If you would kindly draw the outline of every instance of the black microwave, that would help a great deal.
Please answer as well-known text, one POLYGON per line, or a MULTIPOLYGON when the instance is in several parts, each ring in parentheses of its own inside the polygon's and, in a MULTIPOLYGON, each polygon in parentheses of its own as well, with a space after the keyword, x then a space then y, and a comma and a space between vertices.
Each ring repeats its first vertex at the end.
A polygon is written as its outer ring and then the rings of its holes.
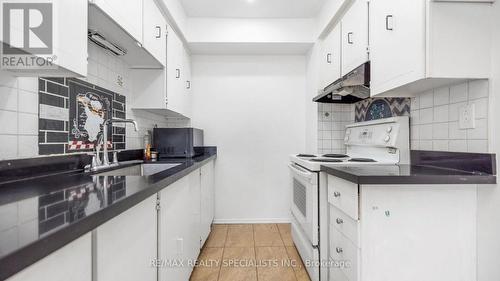
POLYGON ((203 138, 203 130, 194 128, 153 128, 153 143, 154 147, 158 153, 159 158, 173 158, 186 157, 188 158, 197 156, 203 154, 204 149, 203 147, 204 143, 203 138))

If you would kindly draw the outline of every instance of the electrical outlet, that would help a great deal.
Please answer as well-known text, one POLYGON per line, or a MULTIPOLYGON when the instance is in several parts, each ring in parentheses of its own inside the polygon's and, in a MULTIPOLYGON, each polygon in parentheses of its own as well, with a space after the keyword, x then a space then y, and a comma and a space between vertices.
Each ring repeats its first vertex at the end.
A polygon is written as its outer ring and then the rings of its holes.
POLYGON ((468 105, 461 106, 459 109, 459 128, 462 129, 470 129, 475 128, 475 108, 474 104, 466 104, 468 105))

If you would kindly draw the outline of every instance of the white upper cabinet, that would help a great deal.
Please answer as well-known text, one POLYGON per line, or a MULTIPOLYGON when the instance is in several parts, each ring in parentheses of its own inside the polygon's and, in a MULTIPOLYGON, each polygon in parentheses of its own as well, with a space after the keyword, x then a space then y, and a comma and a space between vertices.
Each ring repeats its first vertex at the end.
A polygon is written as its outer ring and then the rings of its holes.
POLYGON ((143 45, 162 65, 166 65, 166 22, 162 14, 156 4, 154 0, 144 0, 144 11, 143 16, 144 20, 143 29, 143 45))
POLYGON ((125 0, 127 1, 119 0, 89 0, 96 5, 108 15, 131 36, 138 42, 142 42, 143 27, 143 0, 125 0))
MULTIPOLYGON (((342 25, 342 75, 345 75, 367 61, 368 61, 368 41, 369 37, 368 32, 369 31, 368 24, 368 2, 365 0, 355 0, 351 7, 347 11, 344 16, 341 23, 342 25)), ((381 2, 386 0, 377 0, 381 2)))
POLYGON ((169 30, 167 44, 167 89, 168 109, 185 116, 189 115, 187 108, 189 102, 186 93, 186 76, 184 64, 186 60, 186 55, 183 43, 177 34, 173 30, 169 30))
POLYGON ((325 38, 322 43, 321 47, 320 70, 320 82, 321 83, 320 88, 323 89, 341 77, 341 25, 337 24, 331 32, 325 38))
POLYGON ((32 17, 41 16, 41 27, 53 26, 51 32, 39 33, 34 33, 30 31, 33 36, 25 35, 23 25, 29 22, 22 15, 23 9, 2 10, 7 7, 0 4, 0 13, 9 13, 12 20, 8 23, 4 22, 0 24, 8 24, 2 28, 7 31, 11 39, 4 38, 7 32, 0 32, 0 41, 10 45, 22 51, 22 55, 14 54, 10 55, 4 50, 2 54, 2 61, 12 58, 10 65, 2 65, 2 69, 13 73, 17 76, 38 76, 81 77, 87 75, 87 59, 88 55, 87 48, 88 8, 88 0, 51 0, 46 3, 51 9, 52 17, 47 16, 44 12, 40 12, 36 9, 32 9, 32 17), (20 64, 19 61, 27 62, 36 61, 39 63, 20 64))
POLYGON ((145 110, 172 116, 179 115, 186 117, 191 117, 191 95, 190 93, 192 85, 190 73, 190 57, 181 40, 173 30, 168 26, 167 34, 166 65, 165 69, 132 69, 131 80, 132 78, 133 91, 132 104, 131 108, 145 110))
POLYGON ((490 22, 491 4, 483 3, 440 2, 425 0, 371 0, 370 5, 370 49, 371 71, 371 95, 398 96, 408 96, 433 88, 467 79, 489 78, 490 52, 490 22))

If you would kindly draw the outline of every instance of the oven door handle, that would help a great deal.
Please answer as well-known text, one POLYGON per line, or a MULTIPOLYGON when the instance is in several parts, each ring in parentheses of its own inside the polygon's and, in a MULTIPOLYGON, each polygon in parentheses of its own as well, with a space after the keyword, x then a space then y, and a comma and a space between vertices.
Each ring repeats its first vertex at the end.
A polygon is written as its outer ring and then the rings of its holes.
POLYGON ((290 164, 288 165, 291 170, 296 173, 307 179, 311 180, 313 176, 313 173, 310 172, 299 166, 295 164, 290 164))

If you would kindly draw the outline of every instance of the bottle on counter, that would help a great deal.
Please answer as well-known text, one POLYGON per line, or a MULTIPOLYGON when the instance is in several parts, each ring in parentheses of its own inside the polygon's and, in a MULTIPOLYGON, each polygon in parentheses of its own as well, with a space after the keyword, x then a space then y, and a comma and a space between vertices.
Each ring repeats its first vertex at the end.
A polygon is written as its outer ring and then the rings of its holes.
POLYGON ((151 160, 151 136, 149 133, 149 131, 147 131, 143 138, 144 144, 144 160, 147 161, 151 160))

